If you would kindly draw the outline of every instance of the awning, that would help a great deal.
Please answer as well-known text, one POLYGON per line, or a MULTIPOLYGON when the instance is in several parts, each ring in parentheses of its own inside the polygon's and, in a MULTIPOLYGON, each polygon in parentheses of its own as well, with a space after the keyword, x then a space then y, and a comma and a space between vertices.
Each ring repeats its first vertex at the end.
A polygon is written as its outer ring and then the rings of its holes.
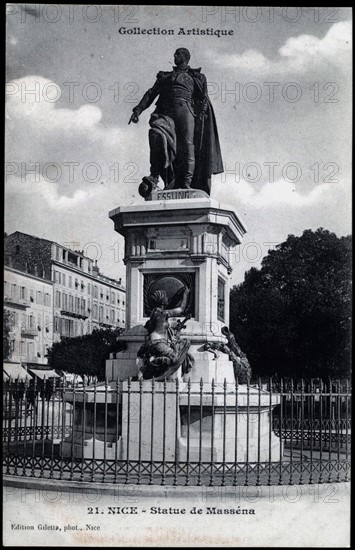
POLYGON ((46 370, 32 369, 33 368, 29 369, 30 372, 39 378, 42 379, 47 378, 45 379, 60 377, 54 370, 46 370))
POLYGON ((15 380, 18 379, 21 381, 30 380, 33 378, 19 363, 4 363, 3 366, 4 377, 10 378, 15 380))

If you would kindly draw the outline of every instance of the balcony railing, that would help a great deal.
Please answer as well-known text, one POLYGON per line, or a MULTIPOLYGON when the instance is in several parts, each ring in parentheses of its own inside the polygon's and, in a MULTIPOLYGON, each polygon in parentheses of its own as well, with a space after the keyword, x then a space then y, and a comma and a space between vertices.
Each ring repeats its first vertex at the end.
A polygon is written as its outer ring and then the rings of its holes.
POLYGON ((7 295, 5 296, 4 297, 4 305, 8 305, 18 307, 22 309, 26 309, 26 308, 30 307, 30 303, 26 300, 17 296, 11 296, 7 295))

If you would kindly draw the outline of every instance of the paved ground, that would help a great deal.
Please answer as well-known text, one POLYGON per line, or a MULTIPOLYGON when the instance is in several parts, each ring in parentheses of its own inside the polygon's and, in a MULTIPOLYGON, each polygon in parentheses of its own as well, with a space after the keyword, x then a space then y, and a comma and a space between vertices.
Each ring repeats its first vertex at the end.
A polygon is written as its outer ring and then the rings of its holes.
POLYGON ((4 546, 41 546, 149 546, 172 547, 176 546, 275 547, 348 547, 350 543, 350 487, 348 483, 273 487, 193 487, 112 486, 104 490, 101 484, 90 485, 90 489, 73 485, 69 492, 63 490, 63 485, 59 482, 49 485, 40 481, 26 487, 4 486, 4 546))

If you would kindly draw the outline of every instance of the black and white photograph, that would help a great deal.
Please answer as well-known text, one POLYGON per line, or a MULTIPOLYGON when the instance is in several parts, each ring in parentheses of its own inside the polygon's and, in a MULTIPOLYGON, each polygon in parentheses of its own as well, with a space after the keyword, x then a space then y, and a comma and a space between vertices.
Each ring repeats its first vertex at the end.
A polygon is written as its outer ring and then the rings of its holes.
POLYGON ((345 7, 290 7, 68 4, 6 4, 6 41, 3 333, 3 546, 197 547, 350 547, 352 239, 351 209, 352 89, 352 11, 345 7))

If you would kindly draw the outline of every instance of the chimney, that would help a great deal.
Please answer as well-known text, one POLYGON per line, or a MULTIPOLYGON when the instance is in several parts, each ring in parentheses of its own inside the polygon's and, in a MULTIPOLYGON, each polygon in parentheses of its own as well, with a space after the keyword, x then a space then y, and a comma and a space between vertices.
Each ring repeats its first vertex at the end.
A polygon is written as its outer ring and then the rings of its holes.
POLYGON ((97 260, 95 260, 94 263, 93 270, 93 274, 95 275, 99 275, 99 269, 97 265, 97 260))

